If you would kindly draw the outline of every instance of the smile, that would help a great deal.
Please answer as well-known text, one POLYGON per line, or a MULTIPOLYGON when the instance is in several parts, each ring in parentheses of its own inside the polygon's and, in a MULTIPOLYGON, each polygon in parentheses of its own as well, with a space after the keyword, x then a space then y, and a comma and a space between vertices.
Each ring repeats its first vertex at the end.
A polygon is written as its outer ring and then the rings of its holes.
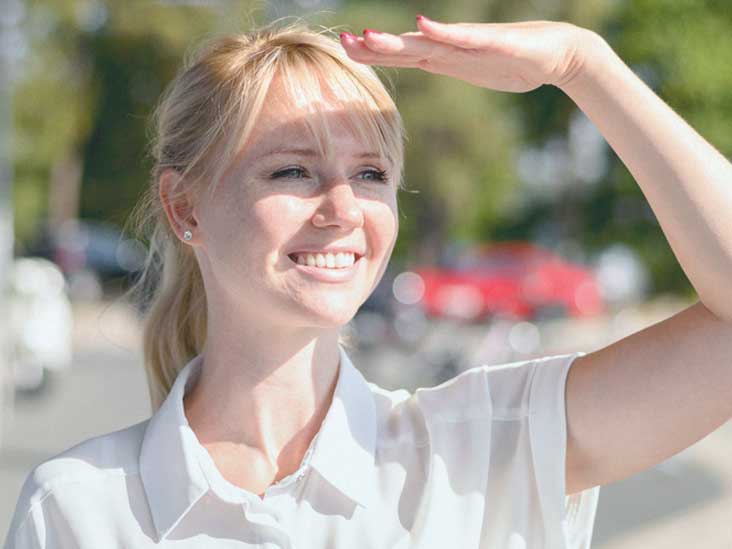
POLYGON ((289 255, 290 258, 297 263, 303 265, 332 268, 342 268, 350 266, 356 259, 360 258, 360 254, 350 251, 333 253, 331 252, 322 253, 318 252, 296 252, 289 255))
POLYGON ((335 267, 322 267, 298 264, 294 258, 288 255, 288 257, 296 270, 304 275, 323 282, 346 282, 353 279, 358 269, 361 262, 361 257, 357 256, 355 262, 349 266, 337 268, 335 267))

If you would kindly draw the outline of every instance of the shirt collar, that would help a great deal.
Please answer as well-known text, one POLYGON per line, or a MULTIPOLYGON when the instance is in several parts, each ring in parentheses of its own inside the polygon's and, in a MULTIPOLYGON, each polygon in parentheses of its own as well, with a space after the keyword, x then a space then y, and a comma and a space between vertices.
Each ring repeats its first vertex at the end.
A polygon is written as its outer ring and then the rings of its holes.
POLYGON ((332 402, 319 432, 312 455, 311 464, 325 479, 341 492, 360 505, 366 507, 373 503, 377 484, 375 464, 375 451, 377 431, 377 423, 374 397, 367 382, 361 373, 353 364, 340 344, 340 371, 332 402))
MULTIPOLYGON (((189 425, 183 409, 183 397, 194 383, 200 371, 203 355, 198 355, 186 364, 177 376, 166 399, 148 423, 140 450, 140 475, 149 503, 159 542, 170 532, 193 505, 209 490, 210 486, 198 460, 197 447, 201 445, 189 425)), ((311 465, 332 485, 355 502, 365 507, 372 502, 376 485, 375 452, 377 426, 374 398, 366 380, 353 364, 339 343, 340 359, 339 374, 331 405, 324 419, 313 449, 311 465)))

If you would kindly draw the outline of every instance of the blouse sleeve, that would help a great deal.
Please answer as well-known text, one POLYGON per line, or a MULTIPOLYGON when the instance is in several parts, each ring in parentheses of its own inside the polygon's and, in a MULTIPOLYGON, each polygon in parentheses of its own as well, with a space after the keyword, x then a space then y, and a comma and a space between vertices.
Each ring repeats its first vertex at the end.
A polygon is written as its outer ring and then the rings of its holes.
POLYGON ((32 472, 26 479, 20 493, 4 544, 2 549, 39 549, 45 547, 45 543, 40 540, 45 537, 39 530, 39 526, 45 523, 42 517, 42 506, 41 502, 32 503, 35 490, 35 483, 32 472))
POLYGON ((11 528, 8 535, 3 549, 39 549, 43 547, 40 542, 37 530, 29 517, 21 523, 19 527, 11 528))
POLYGON ((531 384, 529 400, 529 424, 532 452, 539 490, 540 502, 544 516, 553 523, 562 525, 561 529, 548 529, 558 538, 555 545, 569 547, 573 549, 589 549, 599 495, 599 486, 566 496, 566 459, 567 427, 565 394, 567 375, 575 359, 586 353, 577 352, 573 354, 549 357, 537 360, 531 384))

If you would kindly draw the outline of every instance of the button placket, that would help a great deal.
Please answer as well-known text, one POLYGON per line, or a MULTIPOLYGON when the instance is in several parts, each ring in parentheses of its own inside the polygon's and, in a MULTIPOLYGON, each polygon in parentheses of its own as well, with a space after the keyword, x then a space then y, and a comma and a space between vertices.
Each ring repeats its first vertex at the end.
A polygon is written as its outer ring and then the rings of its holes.
POLYGON ((290 537, 289 531, 288 533, 282 524, 282 516, 277 510, 260 503, 252 505, 252 502, 242 502, 242 508, 246 518, 257 531, 257 536, 259 537, 263 547, 275 547, 285 549, 293 549, 295 546, 290 537), (264 507, 260 510, 254 509, 255 506, 264 507))

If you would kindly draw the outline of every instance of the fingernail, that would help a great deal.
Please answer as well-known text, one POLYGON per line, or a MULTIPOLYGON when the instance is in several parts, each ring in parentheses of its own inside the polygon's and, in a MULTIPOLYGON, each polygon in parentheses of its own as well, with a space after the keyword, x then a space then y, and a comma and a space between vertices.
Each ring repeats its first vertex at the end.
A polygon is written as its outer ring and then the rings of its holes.
POLYGON ((416 17, 417 20, 420 21, 426 20, 427 21, 431 21, 430 19, 425 16, 421 14, 418 14, 416 17))
POLYGON ((340 37, 343 38, 351 40, 356 39, 356 36, 348 32, 344 32, 346 31, 340 33, 340 37))
POLYGON ((372 29, 368 29, 368 28, 363 30, 363 34, 371 33, 376 34, 381 34, 381 33, 372 29))

